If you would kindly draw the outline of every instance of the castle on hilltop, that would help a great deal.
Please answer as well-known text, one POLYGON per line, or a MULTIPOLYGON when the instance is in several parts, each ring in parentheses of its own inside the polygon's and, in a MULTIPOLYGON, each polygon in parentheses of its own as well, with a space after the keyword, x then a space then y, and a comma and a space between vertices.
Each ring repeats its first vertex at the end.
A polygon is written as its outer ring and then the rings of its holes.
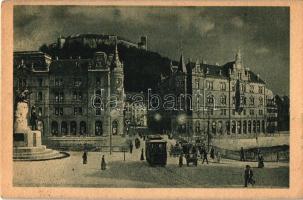
POLYGON ((122 44, 126 46, 127 47, 132 47, 140 49, 147 50, 147 36, 141 36, 139 43, 135 43, 122 37, 114 35, 94 34, 75 34, 67 37, 64 37, 60 36, 57 40, 57 42, 50 45, 52 47, 62 48, 65 46, 71 46, 72 44, 79 43, 83 45, 83 46, 87 46, 91 48, 97 48, 99 44, 100 45, 102 44, 113 45, 117 41, 118 44, 122 44))

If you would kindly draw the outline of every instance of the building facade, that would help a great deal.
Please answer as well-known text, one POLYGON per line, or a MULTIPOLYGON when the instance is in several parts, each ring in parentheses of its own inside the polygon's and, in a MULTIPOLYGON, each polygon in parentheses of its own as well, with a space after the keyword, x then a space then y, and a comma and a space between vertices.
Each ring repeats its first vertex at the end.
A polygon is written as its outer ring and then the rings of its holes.
POLYGON ((108 56, 103 52, 96 52, 92 59, 81 59, 81 57, 68 59, 53 59, 49 56, 41 52, 14 52, 14 92, 26 88, 31 92, 30 101, 31 112, 36 111, 38 118, 37 127, 42 133, 43 137, 56 136, 94 136, 123 135, 124 131, 124 118, 123 114, 124 100, 124 79, 123 64, 120 60, 118 54, 117 45, 115 45, 114 53, 108 56))
POLYGON ((159 90, 163 99, 167 99, 167 94, 173 94, 177 97, 175 102, 174 109, 162 109, 161 113, 163 117, 163 121, 169 125, 164 128, 171 130, 173 134, 192 135, 204 137, 208 136, 213 137, 235 136, 238 137, 255 137, 259 134, 263 134, 273 129, 272 126, 276 126, 274 104, 272 92, 267 88, 265 82, 257 75, 244 66, 242 58, 240 50, 236 55, 234 61, 225 64, 221 66, 217 65, 209 65, 202 61, 202 64, 198 61, 185 64, 183 56, 181 55, 179 63, 171 63, 171 74, 166 77, 162 77, 159 86, 159 90))

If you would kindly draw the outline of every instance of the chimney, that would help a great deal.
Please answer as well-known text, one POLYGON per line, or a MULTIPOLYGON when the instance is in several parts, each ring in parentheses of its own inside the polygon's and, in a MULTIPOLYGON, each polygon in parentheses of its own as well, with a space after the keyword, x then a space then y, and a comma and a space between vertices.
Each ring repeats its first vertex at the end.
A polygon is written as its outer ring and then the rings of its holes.
POLYGON ((55 60, 59 60, 58 55, 57 57, 56 55, 55 60))
POLYGON ((260 75, 258 73, 257 76, 258 82, 260 78, 260 75))
POLYGON ((219 75, 222 75, 222 70, 220 69, 219 71, 219 75))
POLYGON ((217 66, 219 66, 219 63, 217 62, 214 64, 217 66))
POLYGON ((207 66, 206 74, 209 74, 209 68, 207 66))

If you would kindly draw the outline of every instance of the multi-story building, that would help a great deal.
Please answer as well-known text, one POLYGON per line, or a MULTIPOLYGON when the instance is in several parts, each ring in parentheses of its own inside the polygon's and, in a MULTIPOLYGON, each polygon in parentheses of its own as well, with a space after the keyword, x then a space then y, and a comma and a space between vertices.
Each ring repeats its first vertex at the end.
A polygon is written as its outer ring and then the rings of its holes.
POLYGON ((147 106, 146 99, 143 93, 136 93, 132 92, 134 93, 127 93, 126 96, 125 104, 124 109, 124 117, 126 124, 136 127, 147 127, 147 106))
MULTIPOLYGON (((164 128, 170 130, 174 134, 179 134, 203 136, 208 135, 212 137, 227 136, 256 137, 258 134, 265 133, 276 123, 271 122, 274 120, 273 113, 269 113, 269 106, 274 106, 274 104, 267 104, 273 97, 272 92, 266 88, 265 82, 257 75, 244 66, 242 59, 240 50, 236 55, 234 61, 225 64, 221 66, 207 64, 203 61, 189 62, 185 65, 184 59, 182 55, 178 64, 171 63, 171 72, 169 76, 161 78, 161 82, 159 88, 162 95, 162 100, 169 99, 172 101, 173 97, 168 97, 167 94, 173 94, 176 98, 174 109, 162 109, 161 113, 163 118, 162 120, 167 126, 164 128)), ((169 107, 167 101, 165 104, 169 107)))
POLYGON ((64 59, 52 58, 44 53, 28 51, 14 53, 14 92, 28 87, 31 93, 30 100, 30 106, 31 110, 35 110, 38 116, 38 129, 41 130, 43 136, 94 136, 123 135, 124 125, 123 109, 124 103, 124 80, 123 63, 120 61, 116 44, 115 50, 113 55, 107 55, 103 52, 96 52, 93 58, 89 59, 76 58, 64 59))

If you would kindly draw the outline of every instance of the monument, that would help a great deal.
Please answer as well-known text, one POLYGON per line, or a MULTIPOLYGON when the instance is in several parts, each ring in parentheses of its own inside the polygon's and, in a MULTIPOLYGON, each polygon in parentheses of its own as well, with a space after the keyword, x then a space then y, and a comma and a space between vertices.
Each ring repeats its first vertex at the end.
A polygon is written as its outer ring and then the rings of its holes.
POLYGON ((16 97, 14 109, 15 109, 14 117, 13 136, 13 160, 27 160, 31 161, 38 160, 45 160, 61 158, 69 156, 68 154, 50 149, 46 148, 46 146, 42 145, 41 138, 41 132, 37 130, 32 130, 28 125, 29 98, 30 92, 26 89, 24 89, 18 93, 16 97))

